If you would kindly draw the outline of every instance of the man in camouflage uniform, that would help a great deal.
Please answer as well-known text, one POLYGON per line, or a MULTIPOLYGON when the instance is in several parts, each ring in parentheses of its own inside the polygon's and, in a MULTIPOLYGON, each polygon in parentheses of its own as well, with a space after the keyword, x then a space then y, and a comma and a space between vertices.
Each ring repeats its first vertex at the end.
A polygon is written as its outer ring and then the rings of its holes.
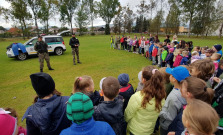
POLYGON ((77 63, 81 64, 80 60, 79 59, 79 45, 80 47, 79 41, 75 36, 75 32, 74 34, 73 32, 72 37, 70 40, 69 45, 71 46, 72 50, 73 60, 73 64, 76 65, 75 58, 75 53, 77 57, 77 63))
POLYGON ((51 68, 50 64, 50 60, 48 50, 48 46, 43 40, 42 42, 42 37, 40 36, 38 36, 38 40, 35 45, 34 48, 37 52, 39 58, 40 68, 40 72, 43 72, 44 63, 44 59, 46 60, 47 64, 49 70, 55 70, 51 68))

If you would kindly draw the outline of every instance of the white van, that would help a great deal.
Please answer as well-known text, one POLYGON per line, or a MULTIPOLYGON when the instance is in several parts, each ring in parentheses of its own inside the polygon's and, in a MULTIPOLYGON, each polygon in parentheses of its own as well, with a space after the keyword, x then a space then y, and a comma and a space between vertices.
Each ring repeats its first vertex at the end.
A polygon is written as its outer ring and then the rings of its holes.
MULTIPOLYGON (((64 41, 62 37, 57 35, 48 35, 46 36, 42 36, 43 41, 45 41, 48 45, 48 52, 51 53, 55 53, 57 55, 62 55, 65 50, 66 52, 66 47, 64 43, 64 41)), ((25 60, 30 55, 37 55, 37 51, 34 50, 34 46, 38 40, 38 37, 33 37, 33 38, 24 43, 26 50, 28 54, 22 53, 23 52, 19 50, 19 54, 17 58, 20 60, 25 60)), ((15 57, 14 52, 13 54, 12 48, 8 48, 6 53, 8 57, 12 58, 15 57)))

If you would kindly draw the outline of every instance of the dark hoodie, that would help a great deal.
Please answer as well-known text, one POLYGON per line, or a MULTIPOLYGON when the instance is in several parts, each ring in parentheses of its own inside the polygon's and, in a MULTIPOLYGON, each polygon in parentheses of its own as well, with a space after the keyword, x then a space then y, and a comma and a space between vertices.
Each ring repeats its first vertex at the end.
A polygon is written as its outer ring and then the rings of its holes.
POLYGON ((99 105, 94 107, 94 111, 95 111, 93 115, 95 120, 98 121, 104 121, 110 124, 110 125, 113 129, 115 131, 116 135, 125 135, 126 133, 126 123, 124 119, 123 110, 123 101, 121 99, 115 98, 115 100, 113 101, 104 101, 99 104, 99 105))
POLYGON ((22 120, 26 119, 27 133, 27 135, 59 135, 62 130, 69 127, 72 124, 70 120, 67 119, 66 114, 66 102, 68 101, 69 97, 65 96, 61 96, 53 95, 51 98, 47 99, 38 99, 38 101, 27 109, 26 113, 24 115, 22 120))

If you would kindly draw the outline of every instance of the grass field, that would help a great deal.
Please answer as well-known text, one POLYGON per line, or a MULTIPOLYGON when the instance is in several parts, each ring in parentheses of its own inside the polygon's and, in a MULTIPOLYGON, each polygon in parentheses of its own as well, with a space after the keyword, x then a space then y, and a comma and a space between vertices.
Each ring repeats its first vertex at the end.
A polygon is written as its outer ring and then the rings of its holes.
MULTIPOLYGON (((67 50, 62 56, 50 55, 51 66, 56 70, 50 72, 47 68, 46 63, 44 63, 44 72, 49 73, 53 78, 55 82, 57 91, 62 91, 63 95, 69 96, 72 90, 74 81, 76 77, 84 75, 88 75, 92 77, 94 81, 96 90, 100 89, 99 88, 99 82, 101 78, 108 76, 112 76, 117 78, 120 73, 128 73, 130 77, 130 82, 136 89, 138 81, 138 72, 144 67, 152 63, 140 55, 135 54, 124 51, 115 50, 110 48, 109 40, 110 36, 100 35, 102 36, 88 36, 78 37, 81 43, 80 50, 80 59, 82 64, 73 65, 72 60, 71 48, 68 44, 70 38, 66 37, 64 38, 67 50)), ((32 87, 29 75, 33 73, 39 72, 39 63, 37 57, 31 58, 24 61, 19 61, 13 58, 8 58, 6 55, 6 47, 13 42, 19 42, 24 43, 25 41, 20 39, 12 40, 7 40, 5 41, 0 41, 0 64, 1 62, 0 71, 1 76, 0 79, 0 107, 11 107, 16 109, 19 115, 19 124, 25 127, 25 122, 21 123, 21 118, 25 112, 28 106, 30 106, 36 94, 32 87)), ((211 46, 215 44, 220 44, 223 40, 213 39, 203 39, 191 38, 193 39, 183 38, 187 41, 192 40, 195 46, 211 46)), ((159 39, 163 41, 164 37, 159 39)))

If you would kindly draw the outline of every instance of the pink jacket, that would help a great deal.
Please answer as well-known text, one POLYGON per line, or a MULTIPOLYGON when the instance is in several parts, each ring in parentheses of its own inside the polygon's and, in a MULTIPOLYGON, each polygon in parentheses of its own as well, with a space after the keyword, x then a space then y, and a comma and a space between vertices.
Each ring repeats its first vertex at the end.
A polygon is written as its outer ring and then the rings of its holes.
POLYGON ((176 58, 173 65, 175 67, 179 66, 181 61, 183 57, 182 56, 178 54, 176 57, 176 58))

